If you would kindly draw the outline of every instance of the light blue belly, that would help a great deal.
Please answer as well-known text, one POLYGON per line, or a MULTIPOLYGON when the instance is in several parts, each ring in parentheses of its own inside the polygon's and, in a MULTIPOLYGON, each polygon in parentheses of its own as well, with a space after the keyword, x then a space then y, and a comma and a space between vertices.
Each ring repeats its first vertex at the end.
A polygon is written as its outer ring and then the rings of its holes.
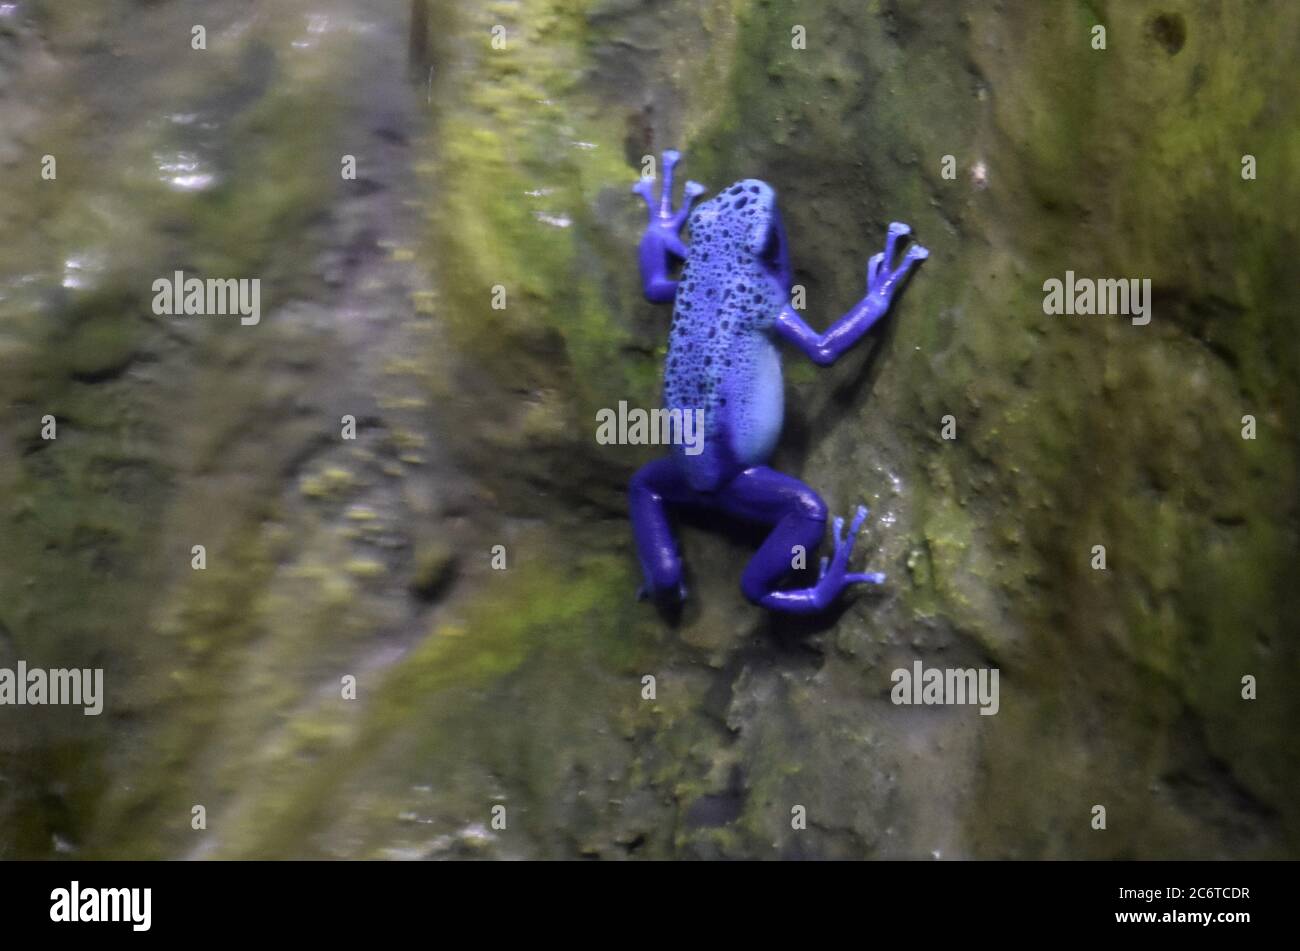
POLYGON ((747 348, 746 359, 734 361, 745 366, 746 372, 733 377, 720 389, 726 394, 727 404, 722 410, 731 450, 737 462, 746 467, 761 464, 768 460, 779 438, 783 420, 784 393, 779 353, 769 340, 760 337, 747 348))

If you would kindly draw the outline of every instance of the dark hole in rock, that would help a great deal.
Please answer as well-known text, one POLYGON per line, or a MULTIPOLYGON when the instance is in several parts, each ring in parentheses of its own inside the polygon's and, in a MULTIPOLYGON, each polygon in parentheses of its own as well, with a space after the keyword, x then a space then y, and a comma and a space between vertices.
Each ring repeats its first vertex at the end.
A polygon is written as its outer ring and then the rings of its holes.
POLYGON ((1166 50, 1169 55, 1176 55, 1184 46, 1186 39, 1186 24, 1182 15, 1177 13, 1163 13, 1153 18, 1150 22, 1148 28, 1149 35, 1166 50))

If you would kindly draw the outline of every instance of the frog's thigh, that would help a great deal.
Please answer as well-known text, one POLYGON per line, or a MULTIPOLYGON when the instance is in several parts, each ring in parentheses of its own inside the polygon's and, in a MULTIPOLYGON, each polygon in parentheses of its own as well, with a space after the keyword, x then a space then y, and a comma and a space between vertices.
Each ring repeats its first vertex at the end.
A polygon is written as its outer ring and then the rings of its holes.
POLYGON ((742 591, 753 601, 771 592, 784 577, 791 572, 796 561, 808 564, 811 553, 823 538, 828 513, 826 505, 816 492, 798 479, 764 466, 756 466, 742 472, 718 493, 719 507, 734 517, 773 526, 773 530, 748 565, 742 577, 742 591))

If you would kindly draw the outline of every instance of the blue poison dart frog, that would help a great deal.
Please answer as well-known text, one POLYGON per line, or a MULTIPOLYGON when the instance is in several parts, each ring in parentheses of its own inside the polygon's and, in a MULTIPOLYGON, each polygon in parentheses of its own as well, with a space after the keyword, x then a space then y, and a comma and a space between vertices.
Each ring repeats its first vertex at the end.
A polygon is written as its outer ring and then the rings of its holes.
POLYGON ((809 327, 790 304, 792 274, 786 240, 773 189, 761 180, 742 179, 691 211, 692 202, 707 189, 688 181, 681 207, 672 210, 672 175, 680 153, 663 153, 663 181, 657 209, 653 199, 653 179, 642 179, 632 189, 646 200, 649 220, 639 247, 640 271, 647 300, 675 305, 663 378, 666 410, 703 411, 703 444, 690 453, 675 445, 672 455, 641 467, 629 485, 631 518, 646 585, 640 592, 670 606, 685 599, 682 564, 669 522, 670 507, 697 507, 772 528, 742 575, 741 588, 750 601, 777 612, 812 613, 824 610, 851 584, 884 582, 884 574, 849 571, 853 543, 868 511, 859 505, 845 535, 843 518, 833 519, 834 554, 821 560, 819 578, 812 587, 784 590, 777 587, 793 571, 799 552, 812 552, 823 540, 828 506, 810 486, 766 466, 783 426, 783 388, 778 340, 790 341, 819 366, 828 366, 848 350, 886 313, 910 271, 928 256, 926 248, 914 244, 894 267, 896 253, 911 231, 907 224, 890 223, 884 251, 869 259, 866 295, 823 334, 809 327), (680 281, 668 277, 674 258, 684 262, 680 281), (679 235, 689 215, 691 247, 679 235))

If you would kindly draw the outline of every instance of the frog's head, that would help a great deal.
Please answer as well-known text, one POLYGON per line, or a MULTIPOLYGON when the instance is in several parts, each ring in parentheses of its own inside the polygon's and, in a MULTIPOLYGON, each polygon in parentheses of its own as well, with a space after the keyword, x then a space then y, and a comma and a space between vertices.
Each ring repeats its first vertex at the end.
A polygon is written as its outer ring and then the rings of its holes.
POLYGON ((711 220, 712 230, 723 232, 752 259, 788 290, 792 280, 786 238, 774 191, 767 183, 756 179, 744 179, 726 188, 696 210, 696 217, 711 220))

